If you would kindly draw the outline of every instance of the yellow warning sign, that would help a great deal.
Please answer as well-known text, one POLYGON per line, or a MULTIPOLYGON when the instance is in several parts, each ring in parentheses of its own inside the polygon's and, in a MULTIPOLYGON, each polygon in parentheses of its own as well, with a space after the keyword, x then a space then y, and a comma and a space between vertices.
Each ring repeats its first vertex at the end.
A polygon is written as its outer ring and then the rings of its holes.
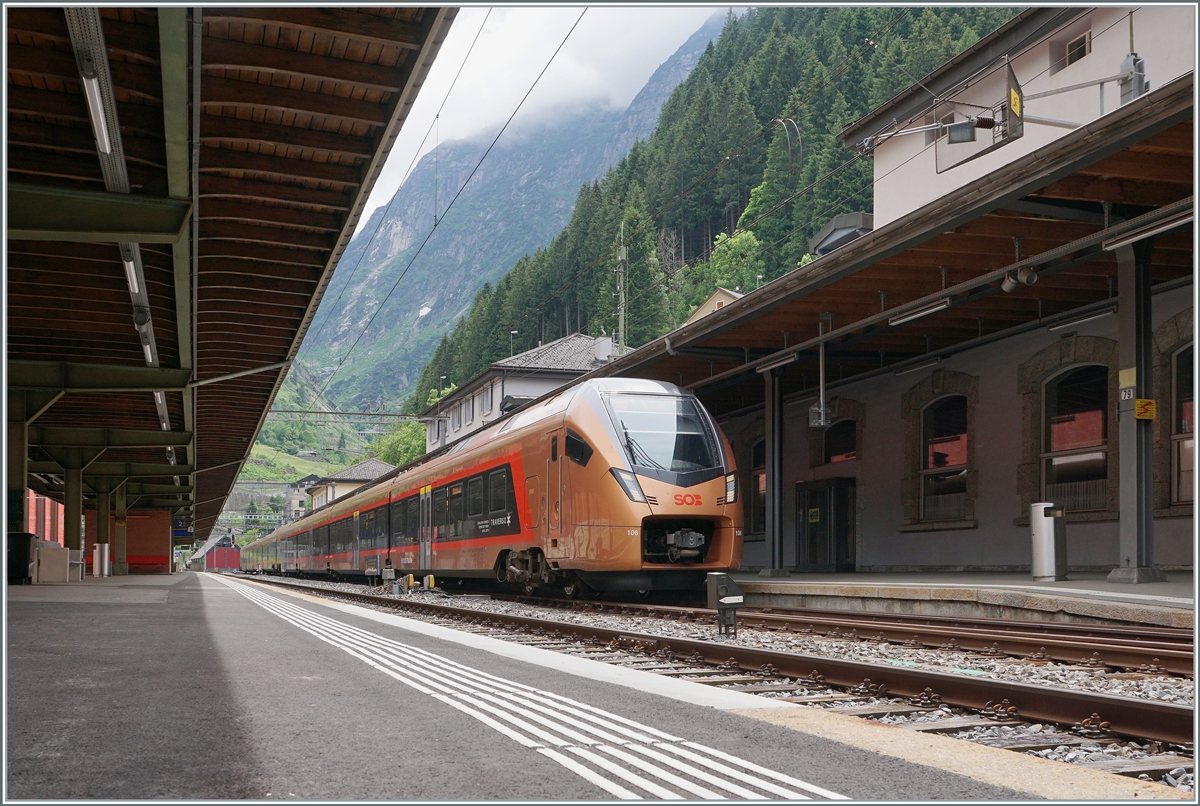
POLYGON ((1010 107, 1013 113, 1017 117, 1021 117, 1022 113, 1021 108, 1021 97, 1014 88, 1010 88, 1010 107))
POLYGON ((1136 399, 1134 408, 1135 418, 1141 420, 1152 420, 1156 419, 1157 411, 1157 404, 1155 399, 1136 399))

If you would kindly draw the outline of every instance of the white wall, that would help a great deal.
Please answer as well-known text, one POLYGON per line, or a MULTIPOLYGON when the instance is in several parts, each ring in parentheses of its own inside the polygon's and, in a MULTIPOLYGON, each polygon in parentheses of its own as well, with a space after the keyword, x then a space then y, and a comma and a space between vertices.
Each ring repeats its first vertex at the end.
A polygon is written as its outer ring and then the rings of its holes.
MULTIPOLYGON (((986 155, 938 174, 935 169, 935 150, 921 134, 894 137, 878 147, 874 154, 874 227, 879 228, 1070 133, 1068 129, 1026 122, 1023 137, 986 155)), ((1097 8, 1057 35, 1013 59, 1014 72, 1026 96, 1117 74, 1130 48, 1129 7, 1097 8), (1092 35, 1092 53, 1075 63, 1051 73, 1051 44, 1090 28, 1092 35)), ((1195 58, 1195 6, 1140 6, 1133 13, 1134 48, 1145 63, 1151 91, 1192 70, 1195 58)), ((1085 124, 1100 117, 1100 90, 1094 86, 1027 102, 1024 114, 1085 124)), ((1001 62, 997 70, 954 98, 990 107, 1005 97, 1006 73, 1001 62)), ((1119 107, 1119 92, 1115 82, 1105 84, 1105 111, 1110 113, 1119 107)), ((978 138, 991 138, 991 131, 977 130, 978 138)), ((978 114, 978 110, 962 107, 961 112, 978 114)), ((943 106, 938 112, 939 116, 951 110, 943 106)), ((910 125, 924 125, 924 119, 910 125)))

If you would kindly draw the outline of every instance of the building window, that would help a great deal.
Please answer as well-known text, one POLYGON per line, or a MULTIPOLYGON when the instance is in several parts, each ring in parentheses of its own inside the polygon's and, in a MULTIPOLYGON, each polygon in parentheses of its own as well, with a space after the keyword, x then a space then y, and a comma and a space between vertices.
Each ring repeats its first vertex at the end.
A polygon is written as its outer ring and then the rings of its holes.
POLYGON ((465 400, 462 405, 464 410, 463 419, 465 423, 469 423, 473 422, 474 416, 474 408, 475 398, 473 394, 465 400))
POLYGON ((1189 503, 1193 501, 1194 433, 1193 345, 1189 345, 1175 354, 1172 361, 1173 391, 1172 454, 1172 503, 1189 503))
POLYGON ((766 484, 765 461, 765 440, 760 440, 752 448, 751 494, 749 497, 750 513, 748 534, 765 534, 766 484))
MULTIPOLYGON (((954 113, 950 112, 940 116, 932 115, 925 116, 925 124, 931 126, 936 123, 940 123, 943 127, 954 123, 954 113)), ((946 128, 938 128, 925 131, 925 145, 931 145, 940 139, 946 136, 946 128)))
POLYGON ((457 404, 452 408, 451 417, 451 425, 454 430, 461 428, 462 420, 462 413, 461 404, 457 404))
POLYGON ((1090 31, 1088 31, 1067 43, 1066 48, 1066 63, 1068 66, 1084 58, 1091 50, 1091 40, 1090 31))
POLYGON ((923 410, 922 421, 921 521, 962 520, 966 515, 968 437, 967 430, 967 398, 962 395, 953 395, 934 401, 923 410))
POLYGON ((491 413, 493 406, 493 387, 490 382, 480 393, 480 399, 481 411, 484 413, 491 413))
POLYGON ((857 422, 852 419, 844 419, 833 424, 824 431, 824 463, 829 464, 857 459, 857 422))
POLYGON ((1068 511, 1097 510, 1106 508, 1107 474, 1108 367, 1091 365, 1070 370, 1051 379, 1044 385, 1043 448, 1042 460, 1044 500, 1064 506, 1068 511))

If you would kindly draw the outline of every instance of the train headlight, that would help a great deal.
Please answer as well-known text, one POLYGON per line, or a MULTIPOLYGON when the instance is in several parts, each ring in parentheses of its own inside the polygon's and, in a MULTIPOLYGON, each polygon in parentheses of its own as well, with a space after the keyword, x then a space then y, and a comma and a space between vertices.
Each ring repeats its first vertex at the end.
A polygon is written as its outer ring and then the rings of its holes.
POLYGON ((635 475, 631 472, 615 468, 611 468, 612 473, 627 496, 631 501, 639 503, 646 503, 646 497, 635 475))
POLYGON ((725 476, 725 483, 726 487, 725 498, 725 504, 731 504, 736 503, 737 499, 737 489, 736 474, 730 474, 725 476))

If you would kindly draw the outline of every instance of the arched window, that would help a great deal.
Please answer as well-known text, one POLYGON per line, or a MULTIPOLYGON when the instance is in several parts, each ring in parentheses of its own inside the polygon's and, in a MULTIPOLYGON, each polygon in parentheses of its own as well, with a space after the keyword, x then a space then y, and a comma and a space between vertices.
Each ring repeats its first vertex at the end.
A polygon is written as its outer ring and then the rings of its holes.
POLYGON ((857 422, 852 419, 843 419, 828 427, 824 432, 824 446, 823 457, 826 464, 852 460, 857 459, 857 422))
POLYGON ((1173 503, 1187 503, 1193 501, 1194 434, 1193 345, 1189 345, 1175 354, 1172 361, 1173 391, 1172 454, 1173 503))
POLYGON ((967 469, 967 398, 962 395, 952 395, 932 402, 924 410, 922 420, 922 521, 957 520, 966 517, 967 469))
POLYGON ((1044 385, 1043 478, 1044 500, 1064 506, 1069 511, 1105 509, 1106 505, 1107 471, 1108 367, 1092 365, 1070 370, 1051 379, 1044 385))

